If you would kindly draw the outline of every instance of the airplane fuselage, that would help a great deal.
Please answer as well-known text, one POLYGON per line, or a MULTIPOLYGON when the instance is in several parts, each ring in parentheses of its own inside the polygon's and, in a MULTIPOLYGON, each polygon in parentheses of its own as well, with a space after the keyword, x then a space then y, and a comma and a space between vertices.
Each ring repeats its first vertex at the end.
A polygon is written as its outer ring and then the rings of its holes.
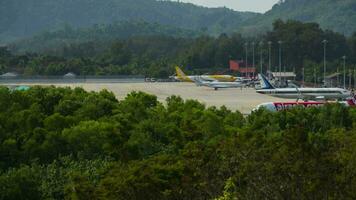
POLYGON ((228 75, 204 75, 200 76, 187 76, 183 77, 177 76, 174 77, 176 80, 186 82, 194 82, 198 80, 209 81, 215 81, 228 82, 235 81, 236 79, 236 77, 228 75))
POLYGON ((356 105, 356 100, 355 98, 351 98, 345 101, 335 102, 326 102, 328 101, 320 102, 274 102, 270 102, 261 104, 256 107, 253 111, 256 111, 260 109, 261 108, 274 112, 279 111, 286 110, 297 107, 306 108, 315 107, 319 107, 324 106, 327 104, 334 103, 338 103, 347 107, 355 107, 356 105))
POLYGON ((273 89, 263 89, 257 90, 258 93, 272 96, 282 98, 292 99, 308 97, 315 98, 322 97, 326 99, 343 99, 351 96, 351 92, 347 90, 339 88, 277 88, 273 89))
POLYGON ((243 83, 239 82, 219 82, 215 81, 211 82, 207 81, 201 81, 196 83, 199 84, 197 85, 206 86, 212 88, 216 89, 214 90, 225 88, 236 88, 243 87, 244 85, 243 83))

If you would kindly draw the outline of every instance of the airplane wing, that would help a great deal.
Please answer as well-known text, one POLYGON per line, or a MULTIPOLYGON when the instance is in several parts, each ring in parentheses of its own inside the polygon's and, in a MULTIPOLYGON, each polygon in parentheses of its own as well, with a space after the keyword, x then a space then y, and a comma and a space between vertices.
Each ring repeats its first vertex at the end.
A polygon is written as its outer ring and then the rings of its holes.
POLYGON ((302 96, 298 99, 308 100, 306 101, 310 100, 321 101, 328 100, 332 100, 332 98, 328 99, 328 98, 324 96, 320 96, 310 95, 301 94, 300 96, 302 96))
POLYGON ((194 79, 195 84, 198 86, 205 86, 209 87, 209 83, 208 85, 209 82, 203 81, 201 77, 198 77, 194 79))

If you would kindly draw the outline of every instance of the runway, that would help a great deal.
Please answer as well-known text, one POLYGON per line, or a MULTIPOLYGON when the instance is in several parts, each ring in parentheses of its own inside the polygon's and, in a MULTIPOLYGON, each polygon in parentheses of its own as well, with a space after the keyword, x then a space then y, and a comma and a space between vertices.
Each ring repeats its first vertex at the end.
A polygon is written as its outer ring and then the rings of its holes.
POLYGON ((272 97, 256 93, 254 88, 247 88, 239 89, 241 88, 222 89, 215 91, 214 89, 205 87, 198 87, 194 84, 190 83, 182 83, 178 82, 166 83, 149 83, 144 83, 62 83, 56 84, 34 83, 23 83, 25 84, 18 83, 14 85, 26 85, 30 86, 37 85, 46 86, 53 85, 59 87, 81 87, 88 91, 98 91, 106 89, 114 93, 116 97, 120 100, 124 99, 127 95, 129 93, 133 91, 140 91, 158 96, 158 100, 164 103, 166 98, 173 95, 181 96, 184 99, 194 99, 203 103, 207 106, 214 106, 218 107, 225 106, 229 109, 234 110, 238 110, 244 114, 249 114, 253 108, 262 103, 280 101, 284 102, 289 100, 272 97))

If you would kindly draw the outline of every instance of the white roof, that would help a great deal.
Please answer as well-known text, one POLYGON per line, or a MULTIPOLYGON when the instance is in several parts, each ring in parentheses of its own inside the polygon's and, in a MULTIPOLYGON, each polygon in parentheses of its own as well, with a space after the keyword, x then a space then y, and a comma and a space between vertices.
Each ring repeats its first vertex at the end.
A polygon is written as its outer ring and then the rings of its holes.
POLYGON ((7 72, 9 73, 2 74, 1 77, 14 77, 19 76, 17 74, 12 72, 7 72))
POLYGON ((64 77, 73 77, 77 76, 73 73, 72 72, 65 74, 64 77))
POLYGON ((272 72, 273 77, 296 77, 296 74, 293 72, 272 72))

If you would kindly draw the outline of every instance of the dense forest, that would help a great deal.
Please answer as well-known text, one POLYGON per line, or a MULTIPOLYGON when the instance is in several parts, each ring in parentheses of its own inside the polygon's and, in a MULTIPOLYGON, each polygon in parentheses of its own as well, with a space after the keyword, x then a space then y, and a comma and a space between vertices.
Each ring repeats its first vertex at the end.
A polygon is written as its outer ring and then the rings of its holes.
POLYGON ((116 26, 99 26, 88 29, 66 29, 56 32, 43 34, 31 40, 15 43, 7 48, 0 48, 0 73, 15 72, 26 75, 63 75, 70 72, 80 75, 142 75, 152 77, 166 78, 174 73, 173 66, 179 65, 189 72, 197 74, 225 72, 228 68, 229 59, 244 60, 246 55, 245 43, 248 42, 248 63, 252 65, 252 45, 255 41, 255 65, 260 66, 259 56, 262 49, 264 70, 268 65, 268 41, 272 42, 271 48, 272 68, 274 72, 279 64, 279 40, 284 41, 281 47, 282 53, 282 64, 289 71, 296 70, 299 79, 301 79, 302 69, 305 68, 306 80, 313 80, 314 69, 321 76, 323 69, 323 58, 324 54, 322 40, 327 39, 327 69, 330 74, 342 69, 342 56, 347 55, 347 69, 354 69, 353 65, 356 61, 356 33, 349 37, 328 30, 324 31, 316 23, 304 23, 296 21, 286 21, 276 20, 273 25, 273 30, 257 38, 247 38, 237 34, 222 34, 218 37, 193 35, 195 33, 187 34, 193 37, 183 36, 186 32, 182 30, 171 29, 177 36, 163 35, 169 30, 156 25, 144 23, 123 23, 116 26), (115 39, 110 34, 117 34, 120 39, 115 39), (143 31, 148 35, 139 35, 143 31), (258 45, 263 40, 263 46, 258 45))
POLYGON ((356 130, 356 110, 339 105, 330 105, 320 108, 296 109, 275 113, 260 109, 245 118, 241 113, 229 111, 225 108, 207 107, 194 100, 184 100, 176 96, 167 98, 165 105, 157 101, 157 97, 139 92, 133 92, 120 102, 109 91, 87 92, 80 88, 74 88, 34 87, 27 91, 14 91, 1 87, 0 95, 0 199, 125 199, 300 199, 356 199, 356 193, 356 130))

